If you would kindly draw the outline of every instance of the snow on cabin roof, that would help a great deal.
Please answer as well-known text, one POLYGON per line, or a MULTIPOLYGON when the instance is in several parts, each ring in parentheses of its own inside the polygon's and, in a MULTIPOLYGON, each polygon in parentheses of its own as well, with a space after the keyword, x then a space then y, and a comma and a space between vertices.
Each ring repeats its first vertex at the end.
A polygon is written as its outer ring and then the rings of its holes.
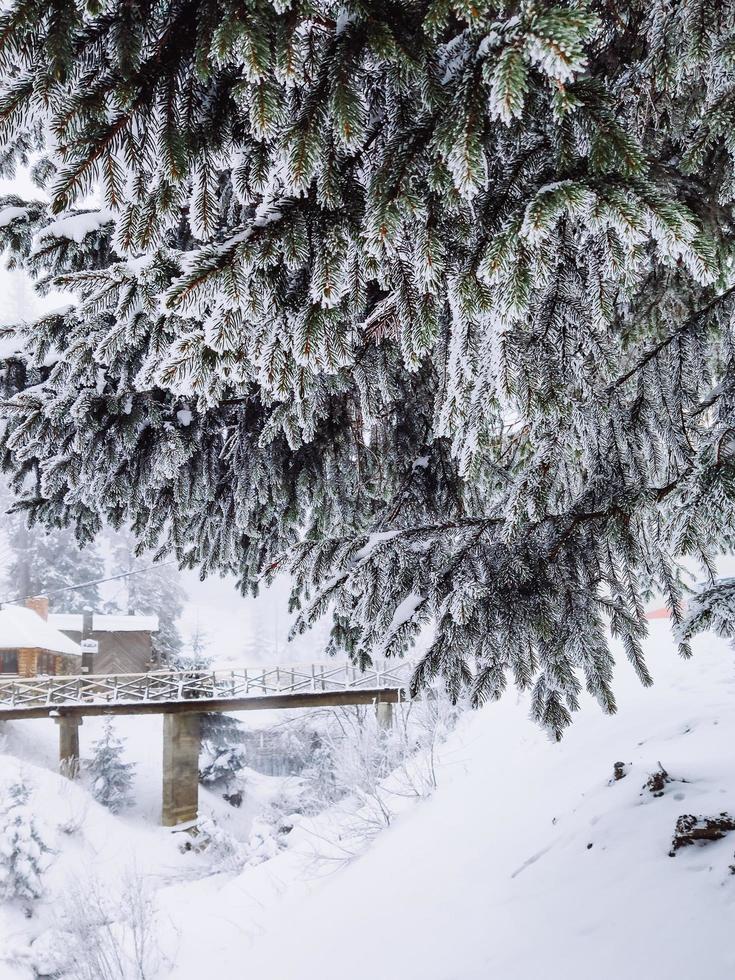
POLYGON ((114 632, 127 631, 139 631, 156 632, 159 627, 158 617, 154 615, 95 615, 93 617, 93 630, 114 632))
POLYGON ((0 611, 0 649, 36 648, 69 655, 82 656, 82 650, 79 646, 34 611, 23 607, 8 606, 0 611))
MULTIPOLYGON (((92 632, 156 632, 159 627, 158 617, 154 615, 93 614, 92 621, 92 632)), ((82 633, 83 619, 81 614, 51 613, 48 620, 58 629, 82 633)))

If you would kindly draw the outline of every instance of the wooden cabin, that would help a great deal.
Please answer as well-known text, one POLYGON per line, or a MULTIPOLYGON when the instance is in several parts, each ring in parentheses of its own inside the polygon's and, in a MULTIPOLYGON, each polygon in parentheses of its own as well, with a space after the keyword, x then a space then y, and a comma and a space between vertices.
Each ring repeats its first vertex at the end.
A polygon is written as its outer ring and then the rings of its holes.
POLYGON ((151 635, 158 630, 158 617, 152 616, 95 614, 88 610, 82 614, 48 613, 48 597, 38 596, 27 600, 25 607, 10 605, 0 611, 0 674, 23 676, 74 674, 143 673, 155 666, 151 635))
POLYGON ((152 640, 152 634, 158 630, 158 617, 151 615, 100 614, 86 611, 81 614, 53 613, 49 616, 50 624, 83 648, 83 673, 99 674, 142 673, 155 667, 152 640))
POLYGON ((27 599, 25 607, 9 605, 0 611, 0 675, 15 675, 25 677, 40 675, 76 674, 82 671, 82 650, 79 645, 48 622, 48 599, 42 596, 27 599))

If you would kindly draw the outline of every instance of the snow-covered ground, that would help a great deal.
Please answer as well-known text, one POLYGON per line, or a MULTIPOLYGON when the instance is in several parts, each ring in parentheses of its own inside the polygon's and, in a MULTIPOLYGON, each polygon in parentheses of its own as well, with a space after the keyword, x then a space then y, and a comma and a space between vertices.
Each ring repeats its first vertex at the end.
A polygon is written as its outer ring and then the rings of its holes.
MULTIPOLYGON (((52 719, 6 723, 0 727, 0 800, 9 785, 21 777, 32 789, 31 805, 52 852, 44 878, 45 894, 39 902, 15 901, 0 905, 0 980, 35 977, 33 968, 44 962, 48 946, 60 945, 54 930, 65 928, 65 919, 76 914, 74 903, 92 889, 112 898, 113 906, 126 900, 121 893, 128 879, 136 878, 151 896, 181 880, 191 881, 212 873, 209 857, 182 848, 188 837, 160 828, 162 751, 162 720, 159 715, 117 719, 116 730, 126 739, 125 759, 135 763, 134 806, 117 816, 109 812, 92 798, 84 780, 73 782, 57 774, 58 732, 52 719), (31 918, 25 914, 30 906, 34 910, 31 918)), ((253 818, 280 788, 283 782, 246 769, 243 776, 248 789, 241 807, 235 809, 223 800, 221 793, 200 787, 200 813, 215 818, 218 825, 240 841, 248 838, 253 818)), ((80 731, 81 757, 90 757, 93 742, 103 734, 103 718, 86 718, 80 731)), ((168 967, 162 975, 176 976, 168 967)))
MULTIPOLYGON (((618 714, 610 719, 588 702, 561 744, 552 744, 527 720, 527 704, 514 693, 463 720, 440 752, 439 787, 429 800, 403 801, 400 816, 355 859, 343 864, 314 859, 316 854, 339 854, 339 818, 330 813, 300 822, 289 837, 289 846, 274 858, 236 874, 207 875, 203 856, 179 853, 180 837, 151 824, 158 807, 160 743, 156 720, 134 719, 119 726, 139 764, 138 811, 113 818, 90 800, 85 791, 51 774, 56 731, 46 721, 8 725, 0 780, 13 774, 21 757, 35 782, 38 811, 54 825, 84 811, 82 829, 73 835, 57 832, 57 852, 48 874, 50 892, 60 896, 70 875, 91 869, 105 882, 133 863, 143 870, 154 891, 155 921, 163 956, 158 976, 195 980, 214 974, 224 977, 255 976, 262 980, 372 980, 376 975, 392 980, 537 980, 722 980, 735 976, 735 832, 718 841, 669 853, 677 817, 735 813, 735 655, 726 642, 707 636, 696 643, 694 660, 682 663, 674 654, 666 622, 654 621, 647 650, 656 685, 645 691, 624 662, 617 671, 618 714), (672 779, 659 797, 643 786, 661 764, 672 779), (616 762, 625 763, 624 779, 612 779, 616 762)), ((53 923, 48 900, 31 920, 7 908, 0 919, 1 979, 30 977, 21 953, 29 938, 53 923), (17 967, 7 958, 15 950, 17 967)), ((244 824, 233 829, 244 833, 248 812, 230 810, 244 824)), ((207 793, 204 806, 223 806, 207 793)))

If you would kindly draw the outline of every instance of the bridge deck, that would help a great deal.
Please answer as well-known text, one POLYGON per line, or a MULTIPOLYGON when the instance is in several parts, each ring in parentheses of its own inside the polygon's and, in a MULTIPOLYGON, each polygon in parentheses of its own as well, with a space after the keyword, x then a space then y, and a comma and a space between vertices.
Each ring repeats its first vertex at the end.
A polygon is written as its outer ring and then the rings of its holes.
POLYGON ((57 704, 32 706, 20 708, 7 708, 0 705, 0 721, 52 717, 80 717, 102 715, 128 715, 250 711, 254 710, 357 705, 381 703, 397 703, 408 699, 403 688, 367 688, 347 691, 306 692, 299 694, 277 694, 231 698, 215 698, 180 701, 92 702, 85 704, 57 704))
POLYGON ((80 717, 91 715, 172 714, 211 711, 232 711, 369 704, 378 702, 393 703, 406 699, 412 664, 400 661, 389 669, 377 668, 362 672, 347 665, 318 664, 219 671, 159 671, 142 674, 62 676, 0 679, 0 720, 48 717, 80 717))

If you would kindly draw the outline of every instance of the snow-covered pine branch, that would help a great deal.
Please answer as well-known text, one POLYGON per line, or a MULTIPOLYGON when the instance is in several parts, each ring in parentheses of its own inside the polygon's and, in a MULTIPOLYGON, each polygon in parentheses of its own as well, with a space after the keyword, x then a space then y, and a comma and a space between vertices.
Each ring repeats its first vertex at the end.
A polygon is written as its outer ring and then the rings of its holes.
POLYGON ((290 567, 305 626, 329 610, 334 620, 330 650, 345 650, 358 661, 404 651, 428 623, 434 638, 416 680, 443 672, 455 690, 473 673, 476 701, 498 696, 508 681, 533 689, 534 714, 558 736, 586 689, 614 711, 607 626, 620 635, 642 681, 643 595, 657 587, 679 616, 682 554, 709 564, 716 550, 734 544, 733 173, 733 0, 704 17, 700 1, 541 0, 514 5, 401 4, 384 14, 353 2, 253 3, 246 10, 215 0, 150 5, 110 0, 101 14, 71 0, 62 42, 51 5, 12 0, 0 16, 0 125, 5 173, 33 157, 39 200, 0 200, 0 242, 13 266, 27 270, 41 291, 61 286, 74 292, 71 308, 19 327, 23 350, 2 362, 2 459, 33 520, 73 523, 80 540, 91 540, 104 520, 132 524, 141 542, 204 572, 234 571, 245 590, 290 567), (371 534, 396 535, 362 559, 355 558, 371 534))

